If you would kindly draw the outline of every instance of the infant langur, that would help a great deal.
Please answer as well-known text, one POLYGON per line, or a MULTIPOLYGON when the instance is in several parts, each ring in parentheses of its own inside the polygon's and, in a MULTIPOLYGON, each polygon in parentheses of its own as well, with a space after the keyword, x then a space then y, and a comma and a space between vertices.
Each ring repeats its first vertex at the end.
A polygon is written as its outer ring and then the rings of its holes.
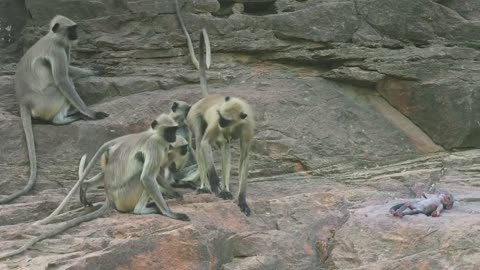
POLYGON ((70 53, 71 47, 77 40, 77 24, 68 18, 61 16, 56 16, 51 20, 49 32, 34 44, 25 54, 18 63, 15 78, 15 90, 20 109, 20 114, 25 134, 30 164, 30 176, 26 186, 21 190, 1 200, 0 204, 7 203, 28 192, 32 189, 36 181, 37 167, 33 133, 32 128, 32 117, 39 120, 49 122, 58 125, 64 125, 80 119, 102 119, 109 115, 102 112, 96 112, 88 108, 78 94, 72 80, 83 77, 96 75, 100 73, 89 70, 70 66, 70 53))
POLYGON ((186 118, 192 105, 182 101, 174 101, 171 107, 171 110, 169 114, 178 124, 176 135, 185 139, 188 144, 186 156, 182 157, 182 163, 176 163, 175 171, 167 171, 167 174, 165 178, 168 183, 175 187, 191 188, 195 189, 200 179, 196 160, 194 155, 194 151, 190 143, 191 141, 191 134, 186 123, 186 118))
POLYGON ((168 150, 167 155, 168 163, 164 166, 162 166, 162 170, 159 174, 164 177, 158 177, 157 180, 160 186, 160 188, 163 194, 170 198, 182 198, 181 194, 177 192, 172 188, 172 184, 176 182, 173 176, 179 170, 183 168, 187 162, 189 158, 189 145, 186 139, 182 136, 176 135, 176 141, 170 144, 168 150))
POLYGON ((405 215, 426 214, 424 215, 435 217, 439 217, 441 212, 445 209, 452 209, 454 201, 453 195, 447 192, 443 192, 438 194, 434 194, 433 193, 431 197, 427 197, 427 194, 423 193, 423 198, 413 200, 393 206, 390 210, 390 212, 393 216, 402 217, 405 215))

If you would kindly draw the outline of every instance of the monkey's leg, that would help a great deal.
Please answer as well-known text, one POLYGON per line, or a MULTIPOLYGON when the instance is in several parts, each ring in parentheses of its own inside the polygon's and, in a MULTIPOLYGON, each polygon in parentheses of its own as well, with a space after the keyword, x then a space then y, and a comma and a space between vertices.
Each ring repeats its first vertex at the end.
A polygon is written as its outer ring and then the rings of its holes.
POLYGON ((173 173, 173 177, 175 182, 188 181, 193 181, 193 178, 195 178, 195 175, 198 175, 198 166, 196 163, 195 165, 191 165, 183 168, 173 173))
POLYGON ((196 148, 195 152, 199 170, 201 183, 200 187, 197 191, 197 193, 210 193, 210 189, 209 191, 205 186, 205 185, 207 178, 207 174, 204 156, 201 145, 201 134, 202 134, 200 129, 198 129, 198 132, 195 132, 196 148))
MULTIPOLYGON (((174 190, 171 185, 166 179, 167 178, 157 177, 157 183, 159 184, 161 192, 163 193, 169 198, 183 199, 183 195, 180 193, 174 190)), ((166 172, 169 170, 167 169, 164 171, 166 172)))
POLYGON ((146 191, 144 190, 142 193, 141 197, 137 203, 133 211, 134 214, 140 214, 138 215, 148 214, 161 213, 158 208, 154 207, 147 207, 149 197, 146 191))
MULTIPOLYGON (((160 188, 155 180, 150 178, 142 177, 142 182, 144 186, 144 191, 148 195, 146 199, 145 206, 148 202, 148 198, 151 198, 155 203, 159 210, 162 215, 178 220, 189 221, 190 219, 188 216, 182 213, 177 213, 172 211, 164 199, 161 193, 160 188)), ((143 198, 143 193, 142 196, 143 198)))
POLYGON ((91 207, 93 205, 87 199, 87 192, 92 189, 97 188, 103 184, 104 174, 105 173, 101 172, 88 180, 84 181, 80 188, 80 202, 85 206, 91 207))
MULTIPOLYGON (((157 160, 153 158, 147 157, 145 161, 140 179, 143 186, 144 190, 150 198, 154 201, 156 205, 160 210, 161 214, 175 219, 187 221, 190 220, 188 216, 182 213, 176 213, 171 210, 168 205, 165 201, 163 197, 156 179, 158 171, 158 167, 157 160)), ((147 200, 148 203, 148 197, 147 200)))
POLYGON ((404 211, 403 210, 402 215, 410 215, 421 214, 419 213, 425 214, 424 211, 418 210, 409 210, 411 209, 404 211))
POLYGON ((410 203, 406 202, 407 203, 402 203, 395 205, 394 206, 390 208, 390 213, 394 216, 402 217, 403 215, 403 211, 405 211, 410 205, 410 203))
POLYGON ((214 164, 213 153, 212 148, 210 144, 207 140, 202 140, 200 149, 201 149, 203 154, 204 160, 204 164, 206 169, 209 182, 210 186, 210 190, 216 194, 218 194, 219 190, 219 186, 220 180, 217 174, 214 164))
POLYGON ((174 174, 175 183, 172 183, 172 187, 197 189, 198 182, 200 178, 200 176, 198 166, 199 165, 192 165, 190 166, 182 169, 174 174))
POLYGON ((227 143, 223 143, 221 146, 222 156, 222 165, 223 185, 222 190, 219 195, 219 197, 226 200, 233 199, 233 196, 229 188, 231 161, 230 145, 227 141, 227 143))
POLYGON ((52 123, 56 125, 66 125, 78 120, 82 119, 81 118, 80 116, 76 114, 69 116, 68 115, 69 110, 70 106, 68 103, 65 103, 55 117, 53 118, 52 123))
POLYGON ((240 139, 240 151, 241 149, 240 158, 240 172, 239 179, 240 177, 238 200, 238 204, 242 212, 249 216, 251 211, 246 201, 246 189, 247 183, 248 167, 249 157, 250 145, 250 141, 248 141, 242 137, 240 139))

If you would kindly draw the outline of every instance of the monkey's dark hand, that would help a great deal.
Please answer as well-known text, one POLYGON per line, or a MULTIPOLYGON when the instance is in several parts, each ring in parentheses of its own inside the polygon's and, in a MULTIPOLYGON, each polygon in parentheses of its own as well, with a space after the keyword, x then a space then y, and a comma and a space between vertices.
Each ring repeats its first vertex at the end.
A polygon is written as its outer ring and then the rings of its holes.
POLYGON ((95 114, 94 119, 97 120, 106 118, 110 115, 108 113, 102 112, 95 112, 95 114))
POLYGON ((93 71, 95 76, 101 76, 105 75, 106 71, 105 73, 105 66, 97 64, 93 64, 91 67, 93 71))

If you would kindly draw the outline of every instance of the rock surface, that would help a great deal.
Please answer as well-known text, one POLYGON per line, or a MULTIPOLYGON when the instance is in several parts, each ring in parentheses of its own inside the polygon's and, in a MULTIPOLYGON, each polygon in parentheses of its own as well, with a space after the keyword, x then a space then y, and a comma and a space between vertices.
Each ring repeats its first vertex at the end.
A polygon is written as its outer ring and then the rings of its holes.
MULTIPOLYGON (((257 125, 249 172, 248 199, 253 212, 251 217, 244 216, 233 202, 184 190, 184 201, 168 201, 172 208, 191 216, 192 222, 180 222, 156 215, 138 216, 113 212, 99 219, 82 224, 58 236, 41 242, 22 255, 0 262, 0 269, 196 269, 473 269, 480 264, 480 225, 479 150, 452 152, 452 150, 479 147, 480 82, 480 7, 477 0, 430 1, 382 0, 287 0, 267 1, 187 0, 182 13, 195 44, 201 27, 207 27, 212 44, 213 64, 208 72, 210 93, 243 97, 254 106, 257 125), (420 196, 423 191, 435 192, 442 189, 452 191, 457 200, 454 207, 437 218, 414 216, 397 219, 388 214, 389 207, 399 201, 420 196)), ((176 20, 173 1, 127 0, 49 1, 27 0, 8 0, 0 4, 0 157, 0 197, 22 188, 28 175, 28 159, 13 88, 15 65, 22 53, 47 31, 48 20, 59 12, 79 22, 81 39, 72 56, 74 65, 88 67, 98 63, 106 68, 106 76, 84 78, 75 82, 79 93, 91 107, 110 113, 110 117, 100 121, 77 122, 67 126, 34 125, 39 170, 38 182, 32 193, 0 208, 0 253, 14 249, 32 237, 56 226, 33 226, 33 222, 46 216, 55 208, 75 182, 79 158, 86 152, 91 156, 103 142, 121 135, 143 130, 158 113, 167 111, 172 101, 178 99, 193 103, 200 98, 198 73, 190 62, 185 40, 176 20), (7 34, 5 25, 12 26, 7 34)), ((234 191, 237 177, 238 145, 234 144, 232 173, 234 191)), ((97 201, 103 201, 103 191, 97 190, 90 195, 97 201)), ((69 209, 78 208, 79 202, 70 202, 69 209)))

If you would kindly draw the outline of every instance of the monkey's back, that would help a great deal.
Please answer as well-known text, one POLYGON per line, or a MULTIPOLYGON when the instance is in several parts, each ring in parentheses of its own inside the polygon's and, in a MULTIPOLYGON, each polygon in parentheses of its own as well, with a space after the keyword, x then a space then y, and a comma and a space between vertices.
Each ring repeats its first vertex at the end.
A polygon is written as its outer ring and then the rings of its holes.
POLYGON ((109 200, 113 202, 117 210, 123 212, 132 212, 144 189, 140 179, 144 162, 135 157, 136 154, 145 143, 149 136, 144 132, 124 136, 122 140, 111 148, 107 164, 104 171, 104 184, 106 195, 109 200))

